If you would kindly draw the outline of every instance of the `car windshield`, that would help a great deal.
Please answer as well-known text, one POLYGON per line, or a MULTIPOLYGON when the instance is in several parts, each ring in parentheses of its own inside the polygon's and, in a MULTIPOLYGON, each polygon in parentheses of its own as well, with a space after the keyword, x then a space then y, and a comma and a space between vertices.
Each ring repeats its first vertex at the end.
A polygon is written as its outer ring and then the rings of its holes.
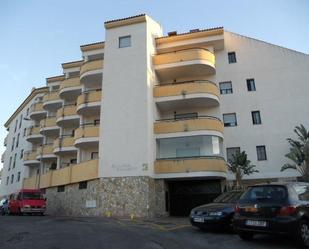
POLYGON ((268 185, 266 186, 254 186, 249 188, 241 198, 241 200, 252 201, 263 201, 268 202, 266 201, 277 202, 281 202, 287 199, 287 191, 285 187, 284 186, 268 185))
POLYGON ((28 199, 35 200, 43 199, 43 198, 40 192, 23 192, 23 199, 30 200, 28 199))
POLYGON ((216 203, 236 203, 239 199, 242 194, 242 192, 227 192, 225 193, 224 193, 217 197, 214 201, 216 203))

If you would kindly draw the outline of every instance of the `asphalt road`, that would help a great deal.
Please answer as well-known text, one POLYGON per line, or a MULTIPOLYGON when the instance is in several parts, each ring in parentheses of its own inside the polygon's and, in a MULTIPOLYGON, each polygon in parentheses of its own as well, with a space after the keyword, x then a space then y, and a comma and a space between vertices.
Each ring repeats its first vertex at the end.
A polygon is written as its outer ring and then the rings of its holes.
POLYGON ((164 249, 272 249, 292 249, 297 248, 292 241, 287 238, 264 236, 258 236, 251 242, 245 242, 239 239, 237 235, 229 233, 218 233, 202 232, 190 226, 186 220, 182 219, 164 219, 149 221, 117 219, 96 217, 53 217, 47 216, 43 217, 37 216, 0 216, 0 249, 164 249))

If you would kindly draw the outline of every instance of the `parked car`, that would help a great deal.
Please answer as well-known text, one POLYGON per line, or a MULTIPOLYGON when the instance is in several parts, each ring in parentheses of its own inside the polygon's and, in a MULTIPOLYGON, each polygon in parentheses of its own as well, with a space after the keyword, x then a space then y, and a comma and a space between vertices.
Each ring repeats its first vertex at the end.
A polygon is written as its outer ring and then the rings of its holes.
POLYGON ((7 214, 8 212, 8 199, 5 198, 1 200, 0 203, 0 214, 3 215, 7 214))
POLYGON ((21 189, 20 191, 10 196, 9 205, 9 213, 11 214, 15 214, 22 215, 26 213, 29 214, 35 214, 35 213, 43 215, 46 209, 46 201, 43 197, 41 191, 37 189, 21 189))
POLYGON ((235 206, 240 197, 243 193, 243 191, 232 191, 224 193, 219 196, 211 203, 200 206, 193 209, 190 214, 190 221, 192 225, 201 229, 212 228, 224 228, 230 229, 232 224, 232 220, 234 213, 235 206))
POLYGON ((240 237, 245 240, 251 240, 256 233, 265 233, 291 235, 303 246, 309 246, 309 183, 294 182, 296 183, 281 183, 258 185, 249 187, 247 191, 243 194, 235 208, 234 226, 240 237))

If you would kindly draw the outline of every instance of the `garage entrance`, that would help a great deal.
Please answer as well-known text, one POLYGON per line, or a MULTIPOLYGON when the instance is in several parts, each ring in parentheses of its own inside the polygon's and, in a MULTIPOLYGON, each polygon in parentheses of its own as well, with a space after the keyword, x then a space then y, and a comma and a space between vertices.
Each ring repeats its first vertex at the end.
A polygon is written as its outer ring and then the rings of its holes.
POLYGON ((171 216, 189 216, 191 209, 197 206, 205 204, 211 202, 215 198, 221 193, 221 187, 220 180, 189 180, 187 181, 171 181, 167 182, 168 186, 168 194, 169 212, 171 216))

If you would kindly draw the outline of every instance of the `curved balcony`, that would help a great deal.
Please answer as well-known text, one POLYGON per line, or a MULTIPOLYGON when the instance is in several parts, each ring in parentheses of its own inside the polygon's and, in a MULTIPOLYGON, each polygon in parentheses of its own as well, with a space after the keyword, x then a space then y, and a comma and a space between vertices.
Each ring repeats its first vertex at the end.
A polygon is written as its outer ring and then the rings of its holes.
POLYGON ((33 103, 30 108, 29 118, 33 120, 40 120, 46 117, 47 115, 46 109, 45 111, 43 108, 43 103, 41 102, 37 102, 39 103, 33 103))
POLYGON ((218 86, 214 83, 209 81, 203 80, 198 80, 194 81, 191 81, 175 83, 156 86, 153 93, 157 106, 162 109, 166 110, 170 110, 181 109, 187 107, 210 107, 219 105, 219 90, 218 86))
POLYGON ((34 151, 28 151, 24 152, 23 158, 23 162, 25 166, 36 166, 40 164, 40 161, 37 160, 37 150, 32 150, 34 151))
POLYGON ((40 126, 32 126, 28 128, 27 127, 26 134, 27 134, 26 139, 28 142, 35 143, 42 143, 43 139, 42 133, 41 135, 40 132, 40 126))
POLYGON ((57 159, 57 158, 53 151, 54 151, 53 145, 52 143, 48 143, 38 147, 37 150, 37 160, 53 160, 57 159))
POLYGON ((76 108, 77 110, 76 105, 66 105, 68 106, 64 106, 57 111, 56 122, 58 126, 65 127, 74 127, 74 128, 79 126, 79 116, 77 115, 76 108))
POLYGON ((75 153, 77 152, 77 148, 74 145, 74 137, 72 136, 64 136, 56 139, 54 142, 53 144, 54 150, 53 152, 56 154, 68 154, 75 153))
POLYGON ((43 101, 43 108, 47 110, 55 110, 61 107, 63 103, 59 96, 59 91, 52 91, 54 92, 50 92, 45 95, 44 94, 43 101))
POLYGON ((186 49, 170 52, 159 54, 154 57, 154 61, 155 69, 159 78, 162 80, 166 80, 185 77, 192 76, 203 76, 210 75, 215 73, 215 57, 213 53, 206 49, 202 48, 193 48, 191 49, 186 49))
POLYGON ((90 115, 88 116, 96 115, 100 114, 101 100, 101 91, 100 89, 98 90, 94 90, 86 92, 79 96, 77 100, 77 113, 80 115, 90 115))
POLYGON ((94 146, 98 146, 99 140, 99 124, 97 125, 95 125, 91 123, 87 124, 85 124, 81 125, 81 127, 75 130, 75 134, 74 137, 75 141, 74 145, 79 147, 94 146))
POLYGON ((46 136, 58 136, 60 128, 57 126, 56 121, 56 117, 48 117, 40 121, 40 127, 41 125, 40 133, 46 136))
POLYGON ((69 101, 72 100, 76 99, 79 94, 80 96, 80 94, 82 90, 82 86, 81 86, 79 77, 75 77, 73 78, 69 78, 62 81, 60 85, 59 97, 62 99, 65 99, 69 101))
POLYGON ((158 174, 161 178, 177 177, 177 173, 179 177, 186 177, 195 176, 217 178, 226 178, 227 166, 225 161, 223 157, 218 157, 212 156, 214 157, 198 157, 184 158, 162 159, 158 159, 155 161, 154 168, 155 174, 158 174))
POLYGON ((195 118, 181 119, 165 119, 155 122, 154 127, 154 133, 157 134, 157 138, 184 136, 187 135, 215 135, 221 137, 223 137, 224 126, 221 120, 215 117, 201 115, 195 118))
POLYGON ((81 66, 80 73, 80 82, 86 86, 88 87, 95 86, 101 86, 102 84, 103 64, 103 60, 101 59, 99 60, 87 61, 81 66))

